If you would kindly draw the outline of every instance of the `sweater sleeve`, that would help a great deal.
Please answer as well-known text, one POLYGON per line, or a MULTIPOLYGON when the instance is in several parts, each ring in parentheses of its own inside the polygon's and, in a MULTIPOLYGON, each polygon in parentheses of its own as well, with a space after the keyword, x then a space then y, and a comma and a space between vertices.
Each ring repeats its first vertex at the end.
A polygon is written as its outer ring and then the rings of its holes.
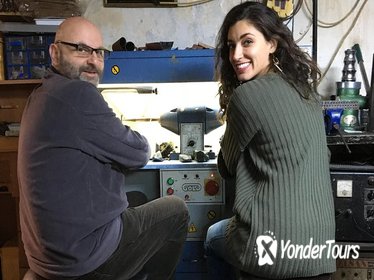
POLYGON ((254 81, 250 81, 235 89, 234 93, 230 101, 227 112, 227 121, 225 133, 221 143, 221 150, 224 161, 228 171, 231 175, 235 174, 239 159, 242 153, 256 134, 260 129, 260 117, 257 110, 261 110, 258 104, 257 96, 258 92, 254 92, 251 84, 256 82, 254 81))
POLYGON ((235 90, 229 106, 228 115, 229 122, 235 138, 237 139, 241 153, 246 148, 255 135, 260 129, 260 122, 261 116, 259 112, 260 108, 257 97, 260 93, 262 89, 255 86, 256 82, 252 81, 253 82, 248 82, 242 85, 235 90))
POLYGON ((139 133, 127 126, 122 124, 121 120, 117 118, 115 114, 98 90, 92 84, 76 81, 80 84, 71 84, 72 90, 75 92, 71 106, 75 106, 74 110, 77 114, 78 127, 81 133, 77 134, 80 138, 79 140, 81 149, 85 152, 93 156, 103 162, 118 164, 127 169, 142 167, 148 162, 150 155, 150 149, 147 139, 139 133))

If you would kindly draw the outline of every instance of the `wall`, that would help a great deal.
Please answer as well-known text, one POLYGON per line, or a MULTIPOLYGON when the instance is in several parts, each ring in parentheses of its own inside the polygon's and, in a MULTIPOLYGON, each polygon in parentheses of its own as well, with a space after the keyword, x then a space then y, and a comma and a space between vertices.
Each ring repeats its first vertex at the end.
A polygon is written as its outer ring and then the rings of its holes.
MULTIPOLYGON (((201 42, 214 46, 215 38, 220 25, 225 14, 232 6, 241 2, 240 0, 216 0, 203 4, 190 7, 166 8, 103 8, 103 0, 80 0, 85 10, 84 15, 102 27, 104 34, 104 39, 108 47, 119 38, 123 36, 128 40, 133 41, 137 47, 145 46, 145 43, 164 41, 174 41, 174 46, 182 49, 192 46, 194 43, 201 42)), ((192 2, 192 0, 183 0, 183 2, 192 2)))
MULTIPOLYGON (((168 41, 174 41, 174 47, 181 49, 190 47, 195 43, 201 42, 214 46, 217 32, 225 15, 233 6, 242 2, 241 0, 216 0, 190 7, 166 8, 103 8, 103 0, 80 0, 85 16, 100 26, 104 34, 105 45, 109 48, 119 38, 123 36, 128 40, 133 41, 139 48, 149 42, 168 41)), ((329 63, 333 58, 332 64, 319 88, 321 95, 328 96, 335 93, 335 82, 341 80, 341 71, 343 66, 344 50, 351 47, 356 43, 360 44, 363 53, 366 70, 370 82, 371 75, 372 59, 374 48, 374 38, 369 35, 370 26, 374 26, 374 19, 369 11, 374 11, 374 1, 362 0, 354 11, 340 24, 332 28, 318 28, 318 62, 323 72, 327 70, 329 63), (364 8, 352 30, 346 35, 347 31, 351 26, 360 7, 365 4, 364 8), (340 42, 345 35, 345 40, 340 42), (334 59, 335 52, 337 53, 334 59)), ((341 19, 350 12, 356 1, 348 0, 325 0, 318 2, 318 17, 321 21, 329 23, 335 22, 341 19)), ((309 28, 311 20, 304 5, 293 23, 294 36, 297 41, 309 28)), ((305 45, 311 45, 312 39, 310 30, 299 43, 305 45)), ((362 81, 361 74, 357 66, 357 80, 362 81)), ((179 2, 190 3, 197 0, 179 0, 179 2)), ((312 0, 305 0, 309 7, 312 7, 312 0)))

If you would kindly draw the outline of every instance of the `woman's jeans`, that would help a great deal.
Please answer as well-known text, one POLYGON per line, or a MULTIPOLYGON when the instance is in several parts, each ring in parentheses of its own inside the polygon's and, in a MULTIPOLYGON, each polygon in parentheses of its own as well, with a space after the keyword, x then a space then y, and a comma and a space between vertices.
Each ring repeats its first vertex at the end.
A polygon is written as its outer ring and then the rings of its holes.
POLYGON ((234 269, 229 263, 225 261, 225 233, 227 225, 228 225, 229 219, 225 219, 216 223, 209 227, 206 238, 205 245, 205 250, 207 258, 208 274, 208 279, 213 280, 235 280, 234 269))
MULTIPOLYGON (((268 279, 247 274, 236 269, 226 261, 227 255, 225 249, 225 233, 229 220, 230 219, 226 219, 216 223, 209 227, 205 243, 205 250, 207 258, 208 274, 208 279, 211 280, 268 280, 268 279)), ((297 278, 287 279, 290 280, 331 280, 332 274, 324 274, 317 276, 313 277, 297 278)))

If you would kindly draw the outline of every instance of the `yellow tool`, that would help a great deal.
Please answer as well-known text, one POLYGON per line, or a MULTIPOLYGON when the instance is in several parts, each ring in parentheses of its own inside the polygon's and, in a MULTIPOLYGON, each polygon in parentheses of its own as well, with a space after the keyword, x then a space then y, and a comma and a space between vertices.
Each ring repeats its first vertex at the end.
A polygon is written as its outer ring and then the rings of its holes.
POLYGON ((291 0, 268 0, 267 2, 267 6, 277 12, 280 17, 283 18, 287 17, 291 15, 293 11, 293 1, 291 0))

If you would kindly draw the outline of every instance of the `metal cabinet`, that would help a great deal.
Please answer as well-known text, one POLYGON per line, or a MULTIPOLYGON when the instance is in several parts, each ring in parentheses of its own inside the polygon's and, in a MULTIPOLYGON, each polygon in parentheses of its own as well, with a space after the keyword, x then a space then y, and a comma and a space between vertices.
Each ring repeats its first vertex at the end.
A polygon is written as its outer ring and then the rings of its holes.
POLYGON ((203 49, 201 50, 172 50, 132 51, 122 51, 112 52, 109 57, 105 62, 104 73, 101 83, 107 84, 110 83, 157 83, 180 82, 189 82, 214 81, 214 68, 215 58, 214 49, 203 49))

